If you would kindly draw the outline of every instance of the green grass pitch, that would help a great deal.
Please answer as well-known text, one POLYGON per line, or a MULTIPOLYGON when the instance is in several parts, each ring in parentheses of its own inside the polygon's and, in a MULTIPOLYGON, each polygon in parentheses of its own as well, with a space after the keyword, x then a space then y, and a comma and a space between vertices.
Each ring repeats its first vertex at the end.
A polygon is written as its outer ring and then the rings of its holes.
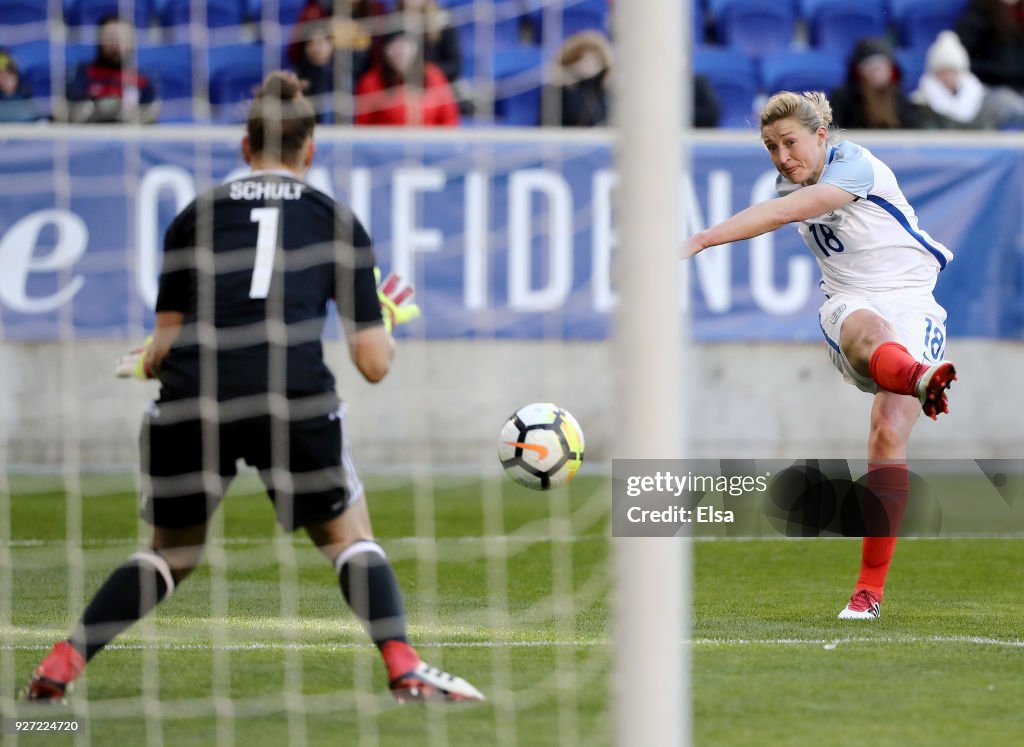
MULTIPOLYGON (((91 745, 272 745, 303 744, 601 745, 611 743, 608 488, 601 479, 581 477, 570 490, 538 495, 504 482, 444 477, 416 480, 379 476, 368 481, 373 522, 404 587, 412 634, 426 660, 467 678, 491 698, 485 705, 395 706, 386 691, 384 669, 342 601, 332 571, 303 535, 286 536, 275 529, 267 500, 242 488, 226 499, 206 563, 151 617, 94 660, 69 706, 41 708, 8 698, 81 609, 68 610, 69 592, 90 595, 112 568, 137 547, 140 533, 129 483, 87 477, 82 483, 81 554, 65 538, 77 535, 75 503, 47 482, 17 477, 0 500, 0 580, 13 582, 0 607, 0 678, 9 718, 83 717, 91 745), (85 573, 69 574, 66 567, 80 556, 85 573)), ((859 552, 857 539, 702 541, 693 543, 696 573, 692 638, 694 737, 698 745, 1005 745, 1019 743, 1024 730, 1024 650, 1020 622, 1024 537, 902 540, 898 550, 880 622, 842 624, 834 618, 852 588, 859 552)), ((73 737, 19 735, 17 744, 76 744, 73 737)))

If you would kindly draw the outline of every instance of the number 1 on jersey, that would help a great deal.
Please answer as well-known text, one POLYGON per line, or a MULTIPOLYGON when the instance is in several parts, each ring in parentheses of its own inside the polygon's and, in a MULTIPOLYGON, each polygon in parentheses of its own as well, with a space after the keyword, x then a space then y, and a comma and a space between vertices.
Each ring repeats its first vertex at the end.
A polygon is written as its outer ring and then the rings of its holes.
POLYGON ((268 297, 273 272, 274 256, 277 243, 280 209, 276 207, 252 208, 250 219, 258 224, 256 247, 256 255, 249 294, 250 299, 263 299, 268 297))

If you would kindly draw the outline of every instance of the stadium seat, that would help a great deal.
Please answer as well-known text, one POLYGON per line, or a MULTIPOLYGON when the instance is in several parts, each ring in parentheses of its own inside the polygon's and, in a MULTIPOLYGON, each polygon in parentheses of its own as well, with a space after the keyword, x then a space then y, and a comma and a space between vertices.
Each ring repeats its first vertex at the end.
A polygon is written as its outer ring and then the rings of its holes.
POLYGON ((48 40, 37 40, 13 45, 8 48, 18 65, 21 80, 30 87, 34 97, 48 97, 50 93, 51 82, 50 69, 50 44, 48 40))
MULTIPOLYGON (((60 60, 51 60, 52 49, 49 40, 38 40, 10 46, 10 50, 18 64, 21 77, 31 88, 34 97, 43 98, 51 96, 53 80, 51 64, 60 60)), ((94 44, 68 44, 63 46, 63 62, 67 71, 65 76, 70 76, 78 65, 94 58, 96 48, 94 44)))
POLYGON ((476 33, 475 25, 472 23, 468 23, 457 26, 457 32, 462 62, 462 77, 466 79, 472 79, 476 73, 477 64, 476 33))
POLYGON ((209 48, 207 55, 209 90, 209 101, 214 108, 213 115, 216 121, 231 122, 244 120, 244 107, 239 105, 251 98, 255 89, 262 82, 264 65, 264 47, 260 44, 232 44, 209 48))
POLYGON ((496 49, 515 48, 520 46, 518 24, 522 17, 508 18, 504 21, 497 21, 493 31, 493 38, 487 22, 475 22, 474 17, 474 10, 472 5, 462 5, 451 9, 451 23, 455 26, 462 60, 462 78, 473 79, 476 75, 488 81, 493 79, 493 60, 496 49))
POLYGON ((755 121, 753 117, 754 100, 758 93, 759 83, 756 67, 749 56, 738 50, 719 48, 704 48, 695 51, 693 57, 693 71, 706 77, 717 95, 721 108, 720 127, 748 127, 755 121))
MULTIPOLYGON (((120 16, 121 2, 117 0, 64 0, 64 14, 65 22, 70 26, 94 26, 107 16, 120 16)), ((139 28, 144 28, 148 27, 153 14, 153 8, 150 0, 133 0, 134 16, 134 25, 139 28)))
POLYGON ((916 89, 921 76, 925 68, 925 49, 918 48, 914 49, 895 49, 895 57, 900 68, 902 89, 908 94, 916 89))
MULTIPOLYGON (((3 25, 8 26, 47 21, 47 3, 36 0, 0 0, 0 19, 3 19, 3 25)), ((0 39, 1 43, 6 43, 4 40, 0 39)))
POLYGON ((846 63, 834 55, 827 52, 815 50, 781 52, 764 56, 761 60, 761 81, 763 90, 769 95, 785 90, 798 92, 807 91, 822 91, 827 94, 842 85, 846 76, 846 63))
POLYGON ((782 0, 711 0, 709 11, 714 18, 718 41, 725 45, 739 49, 754 57, 787 49, 792 42, 796 17, 796 7, 782 0))
POLYGON ((807 21, 811 45, 816 48, 826 50, 846 60, 858 41, 865 38, 886 36, 887 31, 885 11, 881 0, 859 0, 852 2, 845 0, 801 0, 801 14, 807 21))
POLYGON ((525 126, 537 126, 540 121, 542 69, 543 61, 540 48, 529 46, 500 49, 495 53, 494 64, 495 92, 495 117, 506 125, 525 126))
POLYGON ((691 0, 692 13, 691 22, 691 32, 694 48, 703 45, 705 34, 705 13, 703 0, 691 0))
MULTIPOLYGON (((242 0, 206 0, 206 26, 211 29, 241 25, 245 18, 245 9, 242 0)), ((156 0, 159 4, 157 9, 161 25, 165 27, 172 27, 185 25, 189 23, 192 0, 156 0)))
MULTIPOLYGON (((587 30, 596 30, 607 34, 609 30, 608 0, 562 0, 562 5, 560 21, 561 31, 560 40, 564 40, 573 34, 587 30)), ((542 4, 532 12, 533 22, 540 33, 540 39, 545 39, 550 44, 545 35, 550 32, 558 34, 558 13, 557 4, 551 3, 546 5, 542 4)))
POLYGON ((190 45, 184 43, 142 47, 137 50, 137 62, 139 70, 154 78, 158 96, 161 102, 159 121, 163 123, 177 123, 193 121, 193 70, 190 45))
MULTIPOLYGON (((297 22, 302 9, 306 4, 307 0, 246 0, 246 14, 250 20, 263 21, 275 19, 281 26, 291 26, 297 22)), ((329 2, 326 7, 331 7, 329 2)))
POLYGON ((562 29, 563 37, 568 37, 577 32, 589 29, 608 32, 608 0, 579 0, 575 2, 571 0, 565 0, 562 18, 562 29))
POLYGON ((953 28, 966 5, 966 0, 888 0, 890 13, 895 23, 899 45, 908 48, 926 48, 933 42, 940 31, 953 28))

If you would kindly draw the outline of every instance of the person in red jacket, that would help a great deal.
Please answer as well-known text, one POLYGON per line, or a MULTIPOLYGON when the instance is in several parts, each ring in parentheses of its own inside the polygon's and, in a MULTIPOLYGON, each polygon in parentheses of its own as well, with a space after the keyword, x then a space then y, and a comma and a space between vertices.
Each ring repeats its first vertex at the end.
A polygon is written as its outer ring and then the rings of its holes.
POLYGON ((96 55, 93 60, 80 65, 71 72, 67 81, 68 119, 73 122, 106 122, 151 123, 156 120, 160 104, 153 81, 149 76, 135 67, 135 36, 133 27, 114 14, 101 19, 98 26, 96 55))
POLYGON ((458 126, 460 120, 459 110, 453 92, 444 74, 438 66, 424 60, 420 43, 414 36, 401 32, 395 32, 382 39, 381 53, 360 80, 357 87, 356 125, 458 126))

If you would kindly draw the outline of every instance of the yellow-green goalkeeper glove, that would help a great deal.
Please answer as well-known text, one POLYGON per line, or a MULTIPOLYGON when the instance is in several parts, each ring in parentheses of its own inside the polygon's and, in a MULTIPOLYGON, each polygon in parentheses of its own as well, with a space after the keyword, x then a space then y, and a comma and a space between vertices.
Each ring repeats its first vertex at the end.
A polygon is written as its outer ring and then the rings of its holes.
POLYGON ((378 282, 377 291, 385 327, 391 333, 396 326, 407 323, 420 316, 422 310, 413 302, 414 292, 414 287, 392 272, 381 282, 379 268, 374 268, 375 278, 378 282))
POLYGON ((156 378, 155 374, 150 367, 147 361, 147 354, 153 340, 152 336, 147 336, 143 347, 135 349, 118 360, 115 371, 117 378, 134 378, 144 380, 156 378))

